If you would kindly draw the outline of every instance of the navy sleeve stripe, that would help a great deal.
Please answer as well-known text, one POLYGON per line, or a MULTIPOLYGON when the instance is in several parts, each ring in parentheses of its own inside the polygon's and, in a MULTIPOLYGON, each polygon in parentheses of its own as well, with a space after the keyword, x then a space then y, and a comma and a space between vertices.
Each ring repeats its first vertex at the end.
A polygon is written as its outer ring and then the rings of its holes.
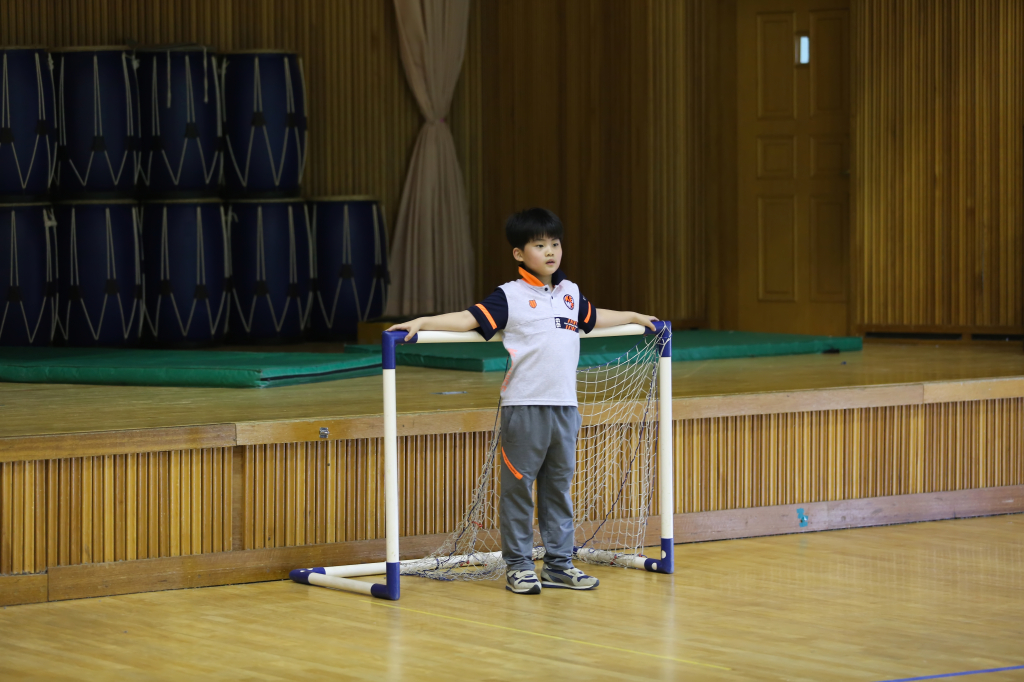
POLYGON ((595 328, 597 319, 596 309, 592 305, 589 300, 581 295, 580 316, 579 326, 580 330, 586 333, 590 332, 595 328))
POLYGON ((488 340, 493 337, 496 332, 504 329, 508 320, 508 310, 507 299, 504 291, 498 288, 483 301, 468 309, 479 324, 478 332, 488 340))

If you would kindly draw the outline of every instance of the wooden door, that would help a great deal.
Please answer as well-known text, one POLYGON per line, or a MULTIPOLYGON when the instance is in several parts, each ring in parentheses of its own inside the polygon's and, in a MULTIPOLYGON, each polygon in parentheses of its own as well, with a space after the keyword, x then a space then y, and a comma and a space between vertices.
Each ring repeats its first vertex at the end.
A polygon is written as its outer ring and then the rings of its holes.
POLYGON ((848 332, 849 212, 849 37, 848 0, 739 0, 737 8, 738 259, 738 323, 741 330, 841 335, 848 332))

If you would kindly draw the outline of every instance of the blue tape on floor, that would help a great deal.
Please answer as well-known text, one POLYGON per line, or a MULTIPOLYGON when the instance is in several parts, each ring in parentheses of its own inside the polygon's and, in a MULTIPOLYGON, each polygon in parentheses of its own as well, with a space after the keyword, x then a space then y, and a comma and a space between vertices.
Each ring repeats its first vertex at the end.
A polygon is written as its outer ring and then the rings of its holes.
POLYGON ((880 682, 915 682, 964 676, 1018 670, 1024 670, 1024 665, 1006 667, 950 673, 925 676, 887 680, 880 682))

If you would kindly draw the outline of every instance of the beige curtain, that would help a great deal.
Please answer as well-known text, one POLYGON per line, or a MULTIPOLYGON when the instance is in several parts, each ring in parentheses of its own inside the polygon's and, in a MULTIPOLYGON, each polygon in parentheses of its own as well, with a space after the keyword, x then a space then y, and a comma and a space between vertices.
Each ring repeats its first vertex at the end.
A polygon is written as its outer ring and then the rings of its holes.
POLYGON ((470 7, 469 0, 394 0, 400 40, 401 55, 408 82, 425 120, 414 149, 399 207, 390 265, 392 283, 387 314, 400 315, 447 312, 464 308, 472 303, 474 267, 468 208, 463 179, 450 130, 445 120, 463 63, 470 7))

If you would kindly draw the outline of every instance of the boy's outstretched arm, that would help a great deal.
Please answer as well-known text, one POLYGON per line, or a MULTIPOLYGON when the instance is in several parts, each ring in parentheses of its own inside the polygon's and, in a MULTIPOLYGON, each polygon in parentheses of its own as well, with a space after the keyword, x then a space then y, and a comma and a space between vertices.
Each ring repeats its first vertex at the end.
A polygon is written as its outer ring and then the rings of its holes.
POLYGON ((659 319, 653 316, 638 313, 630 311, 618 311, 598 308, 595 323, 595 328, 603 328, 627 324, 639 324, 648 328, 652 331, 656 331, 653 322, 659 319))
POLYGON ((387 331, 408 331, 404 341, 408 341, 421 330, 442 331, 469 331, 476 328, 480 325, 472 314, 467 311, 456 312, 426 317, 421 317, 405 323, 396 324, 387 329, 387 331))

